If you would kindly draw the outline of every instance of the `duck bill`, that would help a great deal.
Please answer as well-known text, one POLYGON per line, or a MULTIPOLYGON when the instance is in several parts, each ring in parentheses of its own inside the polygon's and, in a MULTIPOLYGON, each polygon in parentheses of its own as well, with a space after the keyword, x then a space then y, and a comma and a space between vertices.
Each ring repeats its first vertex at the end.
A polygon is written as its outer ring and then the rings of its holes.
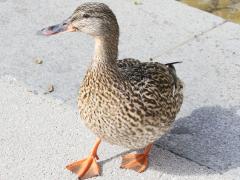
POLYGON ((54 25, 44 28, 37 33, 37 34, 42 35, 48 36, 56 34, 63 32, 74 32, 75 30, 72 26, 70 20, 70 18, 66 20, 59 24, 54 25))

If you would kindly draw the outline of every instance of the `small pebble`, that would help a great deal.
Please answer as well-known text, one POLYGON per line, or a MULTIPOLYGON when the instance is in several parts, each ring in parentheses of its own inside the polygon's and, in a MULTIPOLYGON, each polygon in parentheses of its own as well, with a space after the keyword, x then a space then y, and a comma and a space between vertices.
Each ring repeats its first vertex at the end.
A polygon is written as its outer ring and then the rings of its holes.
POLYGON ((53 92, 54 90, 54 86, 53 85, 49 85, 48 88, 48 92, 53 92))
POLYGON ((143 3, 139 0, 134 0, 134 4, 137 5, 141 5, 143 3))
POLYGON ((44 94, 48 94, 54 91, 54 87, 51 83, 48 87, 47 93, 46 91, 44 94))
POLYGON ((43 62, 43 60, 39 58, 38 57, 35 61, 36 64, 42 64, 43 62))

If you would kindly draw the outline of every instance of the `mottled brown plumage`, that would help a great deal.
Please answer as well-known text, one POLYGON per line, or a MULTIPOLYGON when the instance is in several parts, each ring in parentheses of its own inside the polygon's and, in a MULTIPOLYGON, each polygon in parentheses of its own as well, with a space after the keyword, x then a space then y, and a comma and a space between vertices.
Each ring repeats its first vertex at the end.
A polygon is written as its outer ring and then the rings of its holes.
POLYGON ((141 63, 140 61, 132 59, 117 60, 115 65, 100 64, 96 67, 89 69, 87 73, 80 89, 79 104, 80 113, 86 125, 99 137, 113 144, 115 144, 130 148, 140 148, 144 147, 148 144, 153 142, 166 132, 170 127, 182 103, 182 82, 177 77, 177 82, 175 83, 174 78, 175 74, 172 73, 172 69, 162 64, 155 62, 149 62, 141 63))
POLYGON ((95 52, 90 66, 81 85, 79 94, 78 103, 81 118, 88 128, 92 130, 99 138, 88 158, 77 162, 66 167, 83 178, 91 177, 99 174, 99 167, 96 162, 97 156, 96 152, 101 139, 110 143, 133 149, 138 148, 146 147, 143 154, 134 155, 130 154, 123 157, 123 162, 121 167, 133 169, 139 172, 143 172, 147 167, 148 162, 147 157, 150 151, 153 142, 159 138, 169 130, 182 104, 183 98, 183 84, 176 74, 175 69, 171 63, 166 65, 156 62, 142 62, 130 58, 117 61, 118 51, 119 27, 115 16, 108 6, 102 3, 85 3, 78 7, 74 12, 71 17, 59 25, 51 26, 42 30, 43 34, 49 35, 64 31, 80 31, 89 34, 95 38, 95 52))

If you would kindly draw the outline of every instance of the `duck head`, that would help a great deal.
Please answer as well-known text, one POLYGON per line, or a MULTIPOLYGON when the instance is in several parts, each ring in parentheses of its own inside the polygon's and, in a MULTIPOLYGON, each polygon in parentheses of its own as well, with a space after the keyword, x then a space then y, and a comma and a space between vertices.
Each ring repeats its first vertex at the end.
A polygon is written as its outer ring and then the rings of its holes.
POLYGON ((54 25, 44 28, 40 31, 40 34, 48 36, 64 32, 82 32, 90 35, 96 37, 118 36, 119 32, 119 29, 117 21, 115 16, 111 9, 106 5, 102 3, 84 3, 77 8, 70 17, 62 22, 62 23, 54 25))

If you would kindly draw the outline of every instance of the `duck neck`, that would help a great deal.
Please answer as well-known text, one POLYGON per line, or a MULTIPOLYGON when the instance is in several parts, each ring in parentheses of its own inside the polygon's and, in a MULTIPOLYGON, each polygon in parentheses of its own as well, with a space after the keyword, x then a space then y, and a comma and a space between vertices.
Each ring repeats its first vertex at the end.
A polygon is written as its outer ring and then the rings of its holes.
POLYGON ((116 63, 117 58, 118 54, 118 37, 104 36, 106 37, 95 37, 95 50, 93 58, 92 67, 95 67, 99 65, 100 64, 106 64, 115 65, 116 63))

